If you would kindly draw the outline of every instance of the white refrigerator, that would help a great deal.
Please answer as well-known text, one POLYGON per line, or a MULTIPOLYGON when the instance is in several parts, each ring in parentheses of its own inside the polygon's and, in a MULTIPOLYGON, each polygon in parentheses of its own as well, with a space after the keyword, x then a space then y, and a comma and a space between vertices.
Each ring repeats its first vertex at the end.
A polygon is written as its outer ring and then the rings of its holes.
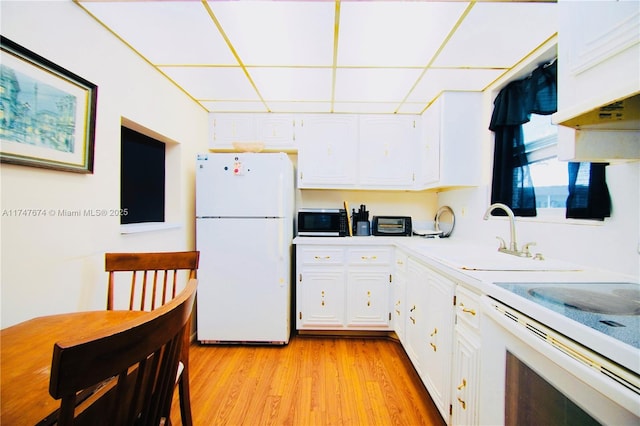
POLYGON ((201 254, 198 272, 197 321, 197 339, 202 343, 244 343, 287 344, 290 336, 291 258, 293 231, 294 191, 294 174, 292 162, 285 153, 210 153, 198 155, 196 165, 196 245, 201 254))

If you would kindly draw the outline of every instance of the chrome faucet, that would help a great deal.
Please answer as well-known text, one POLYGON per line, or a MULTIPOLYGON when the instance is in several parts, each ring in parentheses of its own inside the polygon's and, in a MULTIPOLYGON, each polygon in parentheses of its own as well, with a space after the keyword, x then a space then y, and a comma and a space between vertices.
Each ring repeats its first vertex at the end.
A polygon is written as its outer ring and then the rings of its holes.
POLYGON ((529 248, 531 245, 535 245, 535 243, 528 243, 523 246, 523 250, 521 252, 517 247, 515 223, 515 217, 513 211, 506 205, 502 203, 494 203, 489 206, 484 215, 483 219, 488 220, 491 212, 497 208, 502 209, 508 215, 510 223, 510 240, 509 247, 507 248, 504 240, 500 237, 496 237, 501 242, 498 251, 509 254, 521 257, 532 257, 529 248))

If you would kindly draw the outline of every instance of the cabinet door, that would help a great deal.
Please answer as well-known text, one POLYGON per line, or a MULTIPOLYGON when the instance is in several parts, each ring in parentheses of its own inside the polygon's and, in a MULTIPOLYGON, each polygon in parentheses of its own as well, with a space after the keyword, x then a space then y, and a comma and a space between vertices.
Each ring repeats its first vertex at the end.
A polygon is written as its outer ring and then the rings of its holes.
POLYGON ((422 133, 419 148, 419 157, 421 162, 420 179, 419 183, 424 186, 436 185, 440 179, 440 134, 441 130, 440 119, 441 115, 440 110, 440 102, 434 104, 423 113, 422 133))
POLYGON ((390 322, 389 301, 390 285, 391 277, 387 269, 357 268, 350 268, 347 275, 347 326, 388 327, 390 322))
POLYGON ((357 116, 332 116, 310 116, 303 119, 300 123, 298 134, 299 151, 298 158, 298 188, 334 188, 355 187, 357 172, 357 150, 358 128, 357 116))
POLYGON ((558 6, 558 56, 562 62, 558 69, 558 117, 560 121, 605 105, 638 93, 640 89, 640 46, 638 42, 640 31, 640 13, 637 1, 595 1, 591 2, 559 1, 558 6))
POLYGON ((423 113, 421 144, 420 185, 424 188, 451 187, 460 186, 476 186, 481 184, 482 178, 482 165, 484 161, 481 137, 484 131, 482 120, 482 92, 445 92, 423 113))
POLYGON ((426 284, 428 291, 429 306, 426 323, 427 327, 425 335, 426 340, 424 358, 421 362, 425 364, 423 380, 434 402, 444 418, 448 418, 450 393, 451 372, 452 337, 454 329, 454 310, 453 299, 455 284, 432 270, 428 270, 425 274, 427 280, 426 284))
POLYGON ((339 328, 344 326, 344 294, 345 290, 344 286, 345 280, 343 268, 327 267, 323 268, 306 268, 298 273, 297 290, 297 329, 314 328, 339 328))
POLYGON ((409 116, 377 116, 361 116, 359 123, 359 177, 358 182, 360 187, 387 188, 412 188, 414 179, 414 163, 417 135, 417 118, 409 116))
POLYGON ((252 114, 237 114, 221 113, 221 114, 212 114, 210 123, 211 129, 210 148, 214 149, 219 148, 223 148, 227 149, 231 148, 233 142, 256 142, 256 128, 254 118, 252 114))
POLYGON ((406 292, 407 271, 407 262, 408 258, 406 254, 397 248, 395 254, 395 261, 393 279, 392 285, 393 289, 392 293, 393 297, 392 302, 392 310, 393 326, 396 334, 403 345, 406 345, 405 331, 406 311, 406 300, 405 296, 406 292))
POLYGON ((427 329, 427 307, 429 306, 428 289, 426 285, 427 280, 425 274, 426 268, 414 260, 408 259, 407 275, 406 298, 406 326, 405 330, 406 342, 405 348, 408 355, 421 378, 423 378, 425 370, 427 367, 424 363, 427 341, 426 337, 427 329))
POLYGON ((480 339, 476 334, 464 326, 456 326, 453 355, 453 372, 451 402, 452 406, 451 415, 451 424, 458 425, 479 425, 478 414, 479 370, 480 365, 479 363, 480 339))
POLYGON ((265 148, 272 150, 276 149, 287 150, 293 150, 297 149, 295 142, 295 124, 293 115, 289 114, 256 114, 256 128, 257 140, 265 143, 265 148))

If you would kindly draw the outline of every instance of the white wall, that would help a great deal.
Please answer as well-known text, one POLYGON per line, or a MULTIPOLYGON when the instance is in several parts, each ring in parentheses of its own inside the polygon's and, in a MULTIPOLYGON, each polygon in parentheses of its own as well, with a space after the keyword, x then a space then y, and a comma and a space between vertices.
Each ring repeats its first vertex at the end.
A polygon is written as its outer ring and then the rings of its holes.
MULTIPOLYGON (((537 243, 530 250, 534 253, 542 253, 544 257, 565 260, 592 267, 630 275, 638 281, 640 273, 640 161, 612 164, 607 167, 607 182, 611 196, 612 208, 611 217, 601 221, 567 220, 562 217, 556 219, 532 218, 516 218, 516 234, 519 247, 528 242, 537 243)), ((509 242, 509 225, 506 217, 494 218, 484 221, 483 216, 490 203, 490 190, 493 144, 493 134, 487 130, 482 139, 485 154, 481 162, 485 165, 484 185, 477 188, 468 188, 438 193, 438 205, 448 205, 452 207, 456 216, 456 226, 452 238, 469 240, 498 248, 498 242, 494 237, 499 236, 509 242)), ((492 103, 496 93, 486 92, 484 101, 492 103)), ((490 111, 484 122, 489 123, 490 111)))
POLYGON ((1 1, 0 6, 2 35, 74 73, 98 85, 98 95, 94 173, 88 175, 1 164, 1 210, 20 209, 119 209, 120 128, 123 118, 155 132, 167 140, 176 142, 169 156, 167 220, 181 224, 179 228, 121 236, 118 217, 1 217, 1 326, 5 327, 32 317, 76 310, 103 309, 106 302, 106 281, 103 258, 106 251, 161 251, 193 249, 195 245, 194 216, 194 160, 196 152, 206 151, 207 113, 71 1, 1 1))

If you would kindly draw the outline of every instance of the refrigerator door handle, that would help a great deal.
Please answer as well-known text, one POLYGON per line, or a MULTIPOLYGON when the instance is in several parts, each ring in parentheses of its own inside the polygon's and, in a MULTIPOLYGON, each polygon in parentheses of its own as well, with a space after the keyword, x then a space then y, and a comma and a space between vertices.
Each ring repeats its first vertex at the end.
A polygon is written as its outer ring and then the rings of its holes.
POLYGON ((284 221, 282 220, 278 220, 278 247, 280 260, 284 260, 284 221))
POLYGON ((285 210, 284 212, 285 197, 284 175, 283 173, 279 173, 278 186, 279 187, 278 194, 278 208, 279 212, 278 216, 281 218, 285 217, 285 210))

